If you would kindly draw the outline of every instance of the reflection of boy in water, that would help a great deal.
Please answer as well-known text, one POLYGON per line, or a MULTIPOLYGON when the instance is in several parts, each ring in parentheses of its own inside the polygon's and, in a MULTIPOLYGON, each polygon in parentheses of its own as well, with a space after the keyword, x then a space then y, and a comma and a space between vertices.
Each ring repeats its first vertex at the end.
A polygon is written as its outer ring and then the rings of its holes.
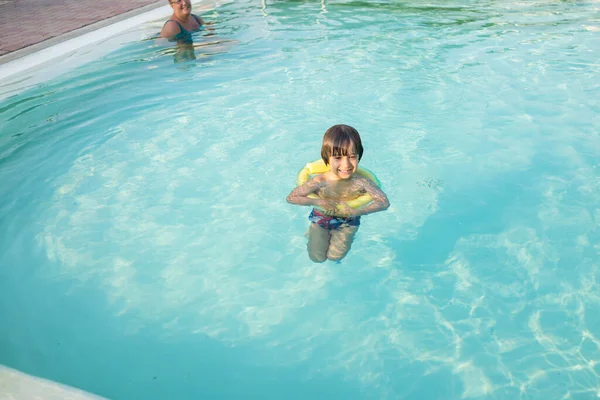
POLYGON ((328 259, 335 261, 341 260, 349 251, 360 223, 360 216, 384 210, 389 207, 389 202, 386 196, 373 181, 355 174, 363 153, 363 149, 359 133, 353 128, 347 125, 335 125, 327 130, 324 136, 322 145, 321 156, 326 165, 330 165, 330 171, 315 177, 292 191, 287 198, 288 203, 314 206, 309 218, 311 222, 308 235, 308 251, 310 259, 315 262, 323 262, 328 259), (370 194, 373 200, 370 204, 360 209, 354 209, 347 205, 346 201, 352 200, 366 193, 370 194), (309 194, 316 194, 318 199, 308 198, 309 194))

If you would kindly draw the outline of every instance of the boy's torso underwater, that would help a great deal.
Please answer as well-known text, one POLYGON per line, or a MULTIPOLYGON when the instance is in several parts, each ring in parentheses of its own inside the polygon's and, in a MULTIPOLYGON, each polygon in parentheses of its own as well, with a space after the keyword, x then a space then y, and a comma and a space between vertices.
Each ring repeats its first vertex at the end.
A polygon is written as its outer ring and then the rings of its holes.
MULTIPOLYGON (((320 198, 343 202, 353 200, 366 193, 361 182, 362 177, 353 176, 349 179, 339 180, 329 180, 323 179, 323 186, 318 189, 315 193, 320 198)), ((344 215, 336 215, 340 217, 344 215)))

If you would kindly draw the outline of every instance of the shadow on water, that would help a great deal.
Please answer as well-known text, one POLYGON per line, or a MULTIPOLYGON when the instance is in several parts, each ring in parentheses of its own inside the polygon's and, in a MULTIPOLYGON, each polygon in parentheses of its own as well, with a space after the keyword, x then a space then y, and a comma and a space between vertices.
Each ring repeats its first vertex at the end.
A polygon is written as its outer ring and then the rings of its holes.
POLYGON ((438 212, 428 218, 427 222, 420 228, 417 240, 411 241, 398 241, 394 248, 405 265, 419 265, 428 266, 444 264, 460 239, 473 235, 497 233, 506 228, 505 220, 502 216, 513 209, 515 202, 520 200, 523 195, 524 187, 534 186, 538 175, 531 173, 525 181, 521 171, 499 177, 496 181, 482 184, 477 187, 461 193, 448 191, 440 196, 439 208, 438 212))

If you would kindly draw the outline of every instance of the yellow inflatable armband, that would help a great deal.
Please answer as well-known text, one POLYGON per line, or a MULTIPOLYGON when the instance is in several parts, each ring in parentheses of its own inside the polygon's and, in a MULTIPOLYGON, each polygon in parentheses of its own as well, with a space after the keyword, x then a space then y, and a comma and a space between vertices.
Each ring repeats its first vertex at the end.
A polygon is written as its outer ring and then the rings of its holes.
MULTIPOLYGON (((330 171, 330 166, 325 164, 323 160, 321 159, 306 164, 304 168, 299 173, 297 179, 297 187, 307 182, 312 176, 321 174, 330 171)), ((369 194, 364 194, 354 199, 345 202, 353 209, 358 209, 368 204, 373 201, 369 194)), ((374 182, 380 188, 381 184, 375 174, 364 168, 359 167, 355 174, 366 178, 374 182)), ((314 194, 309 194, 308 198, 318 199, 319 197, 314 194)))

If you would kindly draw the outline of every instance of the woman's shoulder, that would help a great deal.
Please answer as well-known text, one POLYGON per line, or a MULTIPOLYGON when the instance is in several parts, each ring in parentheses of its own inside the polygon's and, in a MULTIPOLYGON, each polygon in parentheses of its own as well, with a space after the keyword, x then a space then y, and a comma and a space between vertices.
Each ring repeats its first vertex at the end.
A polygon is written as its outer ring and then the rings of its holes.
POLYGON ((181 31, 181 27, 180 25, 177 21, 170 19, 165 22, 161 31, 161 37, 171 37, 176 35, 180 33, 181 31))
POLYGON ((199 16, 195 14, 191 14, 192 17, 196 20, 199 25, 203 25, 204 23, 204 22, 199 16))

